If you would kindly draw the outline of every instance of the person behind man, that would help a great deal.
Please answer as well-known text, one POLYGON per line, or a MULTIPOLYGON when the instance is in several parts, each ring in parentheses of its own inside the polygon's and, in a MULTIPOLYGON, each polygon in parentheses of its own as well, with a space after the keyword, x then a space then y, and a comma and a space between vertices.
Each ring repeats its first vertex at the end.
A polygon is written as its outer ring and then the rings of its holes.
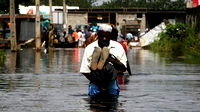
POLYGON ((117 72, 118 70, 122 71, 126 71, 126 66, 127 58, 123 48, 118 42, 111 40, 111 34, 112 28, 110 25, 106 24, 101 24, 97 33, 98 39, 94 42, 88 45, 85 49, 80 69, 80 71, 90 82, 88 88, 88 95, 92 97, 104 95, 113 96, 118 96, 120 91, 119 88, 117 80, 117 72))
MULTIPOLYGON (((125 76, 124 71, 122 71, 118 70, 117 73, 117 77, 120 89, 121 90, 125 90, 126 88, 125 84, 128 82, 128 78, 131 74, 132 76, 131 71, 128 59, 127 60, 127 65, 126 70, 127 68, 128 75, 126 74, 125 76)), ((124 41, 120 39, 119 41, 118 38, 119 40, 118 36, 119 38, 119 33, 115 26, 114 25, 110 25, 112 26, 111 39, 111 40, 118 41, 116 42, 120 43, 124 50, 126 54, 126 57, 128 52, 127 51, 127 46, 121 41, 124 41)))

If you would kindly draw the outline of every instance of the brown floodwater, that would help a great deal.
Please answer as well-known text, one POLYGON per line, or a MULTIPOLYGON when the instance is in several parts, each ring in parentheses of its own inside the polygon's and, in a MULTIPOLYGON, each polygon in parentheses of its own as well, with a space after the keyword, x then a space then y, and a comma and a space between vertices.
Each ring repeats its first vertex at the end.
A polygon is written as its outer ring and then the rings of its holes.
POLYGON ((9 50, 1 50, 0 59, 0 111, 3 112, 200 112, 200 64, 185 63, 180 59, 172 59, 168 57, 162 57, 158 54, 145 49, 136 48, 128 49, 128 58, 133 75, 129 76, 128 77, 127 72, 125 76, 119 78, 120 87, 121 91, 119 97, 115 99, 103 99, 93 100, 88 97, 87 90, 88 80, 78 72, 79 70, 84 50, 84 48, 58 48, 50 50, 48 54, 46 54, 42 51, 41 53, 35 53, 34 49, 23 49, 18 52, 12 52, 9 50))

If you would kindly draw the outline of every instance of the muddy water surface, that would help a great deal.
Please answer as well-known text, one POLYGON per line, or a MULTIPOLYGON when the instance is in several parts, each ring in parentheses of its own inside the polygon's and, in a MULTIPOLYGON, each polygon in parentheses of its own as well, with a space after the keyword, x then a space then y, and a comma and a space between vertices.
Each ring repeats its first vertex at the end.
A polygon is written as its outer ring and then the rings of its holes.
POLYGON ((42 52, 40 53, 35 53, 33 49, 24 49, 15 54, 9 50, 4 51, 6 57, 0 61, 0 111, 3 112, 170 112, 196 112, 200 111, 200 64, 186 64, 178 60, 171 61, 171 59, 162 57, 150 51, 137 48, 129 49, 128 54, 129 61, 133 74, 132 76, 119 77, 120 86, 121 90, 119 98, 115 99, 92 100, 87 97, 87 86, 88 82, 85 77, 80 74, 79 71, 81 61, 84 49, 70 48, 66 49, 55 49, 46 54, 42 52))

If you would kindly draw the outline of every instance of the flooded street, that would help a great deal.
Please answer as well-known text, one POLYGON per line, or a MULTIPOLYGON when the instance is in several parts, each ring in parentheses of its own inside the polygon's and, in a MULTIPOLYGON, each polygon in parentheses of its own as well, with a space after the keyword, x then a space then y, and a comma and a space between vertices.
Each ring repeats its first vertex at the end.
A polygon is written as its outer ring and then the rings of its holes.
POLYGON ((168 58, 160 57, 159 55, 148 50, 144 50, 139 48, 133 48, 128 50, 128 57, 133 76, 125 76, 121 78, 120 85, 121 91, 118 99, 103 100, 97 101, 93 101, 88 98, 87 91, 88 80, 78 72, 79 70, 84 50, 83 48, 58 48, 51 51, 47 54, 43 52, 37 53, 32 49, 24 49, 18 52, 19 53, 10 52, 10 50, 4 50, 6 57, 0 61, 0 112, 200 112, 200 64, 188 64, 184 63, 180 60, 175 60, 168 58))

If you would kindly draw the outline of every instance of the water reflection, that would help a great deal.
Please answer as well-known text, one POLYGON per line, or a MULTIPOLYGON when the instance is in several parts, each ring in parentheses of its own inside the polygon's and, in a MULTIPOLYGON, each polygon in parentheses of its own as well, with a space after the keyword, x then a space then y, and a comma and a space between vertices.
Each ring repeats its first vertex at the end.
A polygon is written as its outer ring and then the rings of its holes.
POLYGON ((119 101, 118 103, 118 98, 113 98, 107 97, 109 98, 88 98, 86 99, 85 97, 85 102, 86 100, 89 105, 89 109, 87 110, 90 110, 92 112, 125 112, 125 110, 121 107, 122 105, 119 101))
POLYGON ((131 63, 131 68, 135 75, 138 74, 148 75, 152 74, 152 71, 156 71, 154 72, 160 71, 156 69, 160 69, 162 66, 165 67, 165 66, 162 65, 166 65, 165 64, 165 62, 164 58, 159 57, 159 55, 148 50, 143 50, 140 48, 136 48, 134 49, 129 49, 128 52, 128 58, 131 63), (155 67, 152 67, 153 66, 155 67))
POLYGON ((75 49, 58 49, 50 50, 48 54, 43 54, 44 58, 41 59, 43 59, 42 62, 42 67, 47 67, 43 69, 43 72, 52 73, 60 73, 73 72, 77 72, 75 73, 79 72, 79 69, 81 58, 82 53, 80 49, 79 51, 78 48, 73 48, 75 49))
POLYGON ((131 77, 127 74, 123 74, 125 75, 121 75, 117 76, 118 81, 120 89, 120 91, 125 91, 127 88, 126 87, 129 82, 129 77, 131 77))
POLYGON ((46 54, 43 52, 37 52, 35 53, 34 49, 24 49, 18 52, 10 52, 9 50, 5 51, 6 59, 1 61, 1 64, 0 69, 1 69, 0 73, 33 73, 37 74, 46 73, 59 73, 74 72, 78 73, 79 72, 79 68, 82 57, 83 50, 79 50, 78 48, 70 49, 63 49, 65 48, 59 49, 60 48, 56 49, 51 49, 48 54, 46 54))
POLYGON ((15 52, 11 52, 10 57, 9 55, 9 60, 8 64, 9 62, 8 67, 8 73, 15 73, 16 67, 16 65, 17 61, 16 63, 17 53, 15 52))
POLYGON ((41 69, 40 71, 40 65, 41 53, 39 52, 35 52, 35 74, 40 74, 41 69))

